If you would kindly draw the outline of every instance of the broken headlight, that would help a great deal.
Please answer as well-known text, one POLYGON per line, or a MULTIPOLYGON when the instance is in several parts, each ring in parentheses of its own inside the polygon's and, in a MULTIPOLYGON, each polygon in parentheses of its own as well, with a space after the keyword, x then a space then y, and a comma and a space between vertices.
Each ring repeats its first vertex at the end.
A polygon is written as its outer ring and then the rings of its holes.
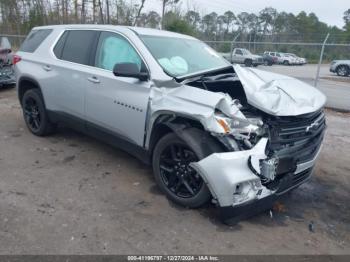
POLYGON ((252 120, 244 118, 239 118, 235 117, 229 118, 224 116, 218 115, 216 115, 215 118, 218 124, 222 129, 224 133, 229 134, 240 134, 249 135, 252 133, 254 133, 258 135, 261 135, 263 130, 262 129, 263 122, 259 119, 252 119, 252 120))

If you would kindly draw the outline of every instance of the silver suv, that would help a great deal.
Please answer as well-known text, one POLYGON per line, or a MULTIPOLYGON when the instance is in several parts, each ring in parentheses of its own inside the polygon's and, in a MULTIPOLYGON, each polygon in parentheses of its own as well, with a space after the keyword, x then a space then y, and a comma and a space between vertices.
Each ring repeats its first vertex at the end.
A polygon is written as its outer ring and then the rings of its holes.
POLYGON ((284 193, 299 186, 309 178, 320 150, 325 128, 325 119, 323 108, 326 100, 324 95, 309 85, 292 78, 237 65, 233 66, 203 42, 191 37, 169 32, 150 29, 104 25, 59 25, 33 28, 15 57, 18 95, 27 127, 35 135, 44 136, 52 133, 57 125, 62 123, 128 151, 153 167, 156 183, 170 199, 183 206, 194 208, 201 206, 210 200, 221 209, 223 219, 242 217, 269 208, 274 200, 284 193))
POLYGON ((350 75, 350 60, 335 60, 331 62, 330 68, 330 72, 337 73, 338 76, 342 76, 345 77, 349 75, 350 75))

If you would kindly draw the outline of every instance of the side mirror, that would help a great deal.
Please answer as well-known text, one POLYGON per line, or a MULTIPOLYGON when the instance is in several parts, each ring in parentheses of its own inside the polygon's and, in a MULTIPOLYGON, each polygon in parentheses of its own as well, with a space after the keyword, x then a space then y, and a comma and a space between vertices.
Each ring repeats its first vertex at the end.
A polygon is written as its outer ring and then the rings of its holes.
POLYGON ((114 66, 113 70, 113 74, 116 76, 121 77, 127 77, 136 78, 140 80, 141 81, 147 81, 149 78, 149 76, 147 72, 141 72, 137 64, 135 63, 118 63, 114 66))

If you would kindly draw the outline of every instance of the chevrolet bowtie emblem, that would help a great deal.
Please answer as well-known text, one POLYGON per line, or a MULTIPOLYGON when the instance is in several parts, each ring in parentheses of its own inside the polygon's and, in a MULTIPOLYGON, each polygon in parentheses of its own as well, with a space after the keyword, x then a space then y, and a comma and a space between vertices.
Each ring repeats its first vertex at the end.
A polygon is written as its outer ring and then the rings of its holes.
POLYGON ((318 127, 320 123, 316 121, 314 122, 310 125, 306 127, 306 132, 309 132, 314 130, 318 127))

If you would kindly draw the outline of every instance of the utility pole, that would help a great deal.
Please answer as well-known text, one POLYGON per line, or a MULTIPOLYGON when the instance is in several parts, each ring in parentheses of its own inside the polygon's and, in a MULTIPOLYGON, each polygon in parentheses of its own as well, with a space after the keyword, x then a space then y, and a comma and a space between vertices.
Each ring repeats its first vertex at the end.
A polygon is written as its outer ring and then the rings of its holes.
POLYGON ((325 46, 330 34, 328 33, 327 32, 326 38, 325 38, 322 46, 321 51, 320 57, 318 65, 315 79, 314 84, 314 85, 316 88, 318 83, 319 77, 320 69, 323 58, 324 50, 325 46))

